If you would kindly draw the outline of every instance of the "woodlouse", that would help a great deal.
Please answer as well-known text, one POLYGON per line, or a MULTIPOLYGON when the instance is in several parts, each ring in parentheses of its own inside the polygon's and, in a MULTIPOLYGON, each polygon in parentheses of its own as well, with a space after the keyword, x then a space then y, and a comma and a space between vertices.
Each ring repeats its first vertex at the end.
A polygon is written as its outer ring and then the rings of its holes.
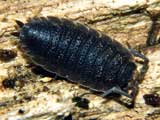
POLYGON ((20 39, 21 44, 22 42, 23 47, 31 57, 35 63, 41 66, 45 69, 53 73, 55 73, 81 85, 89 88, 94 91, 102 92, 104 96, 108 95, 112 93, 116 93, 132 98, 135 94, 137 90, 137 82, 141 75, 145 73, 147 67, 148 59, 144 56, 137 52, 132 49, 127 49, 121 45, 121 44, 107 36, 91 28, 85 26, 79 23, 76 23, 66 19, 60 19, 56 17, 42 17, 36 18, 29 19, 27 24, 25 24, 19 21, 16 21, 21 28, 19 33, 20 39), (144 65, 139 73, 136 67, 134 56, 142 58, 144 61, 144 65))

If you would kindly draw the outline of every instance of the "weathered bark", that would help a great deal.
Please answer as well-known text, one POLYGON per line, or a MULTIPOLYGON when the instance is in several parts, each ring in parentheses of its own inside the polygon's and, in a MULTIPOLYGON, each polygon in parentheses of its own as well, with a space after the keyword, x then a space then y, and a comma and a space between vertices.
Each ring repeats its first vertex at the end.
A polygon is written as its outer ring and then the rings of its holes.
POLYGON ((49 0, 51 1, 43 0, 31 0, 25 1, 21 0, 17 1, 11 0, 0 1, 0 49, 9 49, 17 52, 17 57, 9 61, 0 61, 0 86, 1 84, 0 93, 0 119, 55 119, 59 115, 64 115, 72 114, 74 119, 84 119, 88 120, 92 118, 97 118, 98 120, 125 119, 160 119, 160 107, 153 107, 145 104, 143 97, 144 94, 154 93, 160 94, 160 46, 158 45, 143 49, 143 51, 150 60, 149 69, 145 77, 145 78, 139 86, 139 92, 135 101, 135 106, 133 109, 129 109, 114 100, 104 99, 97 95, 91 94, 84 96, 86 98, 90 100, 89 109, 87 110, 81 108, 75 107, 72 101, 73 96, 83 94, 81 93, 89 92, 75 84, 60 80, 55 81, 51 77, 36 75, 31 72, 31 67, 30 63, 26 62, 27 59, 23 57, 23 53, 18 48, 18 44, 17 39, 9 34, 17 30, 15 20, 17 19, 24 22, 29 18, 36 16, 56 16, 61 18, 65 18, 80 22, 96 29, 106 34, 125 45, 128 41, 132 47, 145 46, 149 31, 151 27, 152 21, 149 15, 144 11, 148 11, 153 15, 159 17, 160 11, 160 0, 109 0, 49 0), (5 88, 3 80, 11 80, 15 81, 15 87, 5 88))

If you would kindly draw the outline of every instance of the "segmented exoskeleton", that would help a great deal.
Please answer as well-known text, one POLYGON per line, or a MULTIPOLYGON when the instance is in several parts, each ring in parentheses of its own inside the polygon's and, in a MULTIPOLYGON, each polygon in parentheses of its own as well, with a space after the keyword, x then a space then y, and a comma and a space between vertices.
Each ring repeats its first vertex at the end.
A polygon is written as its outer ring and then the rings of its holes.
POLYGON ((132 52, 121 45, 121 44, 107 36, 81 24, 72 22, 72 21, 65 19, 61 19, 54 17, 42 17, 38 18, 33 18, 28 21, 28 23, 24 24, 18 20, 17 22, 21 28, 20 33, 20 40, 24 48, 27 52, 32 58, 35 63, 41 66, 48 71, 53 72, 59 75, 67 78, 67 79, 80 84, 80 85, 85 86, 93 90, 102 92, 104 97, 112 92, 124 95, 128 97, 133 97, 133 93, 129 94, 128 91, 130 88, 134 92, 136 91, 137 83, 136 81, 138 72, 137 73, 135 61, 132 56, 141 56, 143 55, 132 52))

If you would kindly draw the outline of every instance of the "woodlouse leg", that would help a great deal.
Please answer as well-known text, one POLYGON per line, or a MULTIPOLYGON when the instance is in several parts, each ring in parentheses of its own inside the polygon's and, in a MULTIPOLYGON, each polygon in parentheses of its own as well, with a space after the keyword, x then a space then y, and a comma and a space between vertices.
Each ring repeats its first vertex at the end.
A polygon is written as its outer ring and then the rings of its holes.
POLYGON ((105 97, 110 94, 115 93, 126 96, 126 97, 131 98, 132 98, 132 96, 125 92, 120 89, 120 87, 114 87, 110 89, 104 92, 104 93, 100 96, 105 97))

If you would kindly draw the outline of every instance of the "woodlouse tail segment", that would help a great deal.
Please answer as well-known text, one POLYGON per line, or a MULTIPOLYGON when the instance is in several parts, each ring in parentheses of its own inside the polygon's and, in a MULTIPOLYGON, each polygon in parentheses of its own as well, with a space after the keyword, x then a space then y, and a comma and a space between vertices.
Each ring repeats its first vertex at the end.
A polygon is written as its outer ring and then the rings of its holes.
POLYGON ((24 23, 18 20, 15 20, 15 21, 19 27, 20 28, 22 28, 24 25, 24 23))
MULTIPOLYGON (((18 29, 19 29, 23 27, 24 25, 24 23, 18 20, 15 20, 15 21, 18 26, 18 28, 16 27, 18 29)), ((20 32, 15 31, 17 32, 13 32, 10 34, 16 37, 19 37, 20 33, 20 32)), ((19 31, 20 30, 18 30, 18 31, 19 31)))
POLYGON ((16 37, 19 37, 20 33, 18 32, 13 32, 10 34, 16 37))

